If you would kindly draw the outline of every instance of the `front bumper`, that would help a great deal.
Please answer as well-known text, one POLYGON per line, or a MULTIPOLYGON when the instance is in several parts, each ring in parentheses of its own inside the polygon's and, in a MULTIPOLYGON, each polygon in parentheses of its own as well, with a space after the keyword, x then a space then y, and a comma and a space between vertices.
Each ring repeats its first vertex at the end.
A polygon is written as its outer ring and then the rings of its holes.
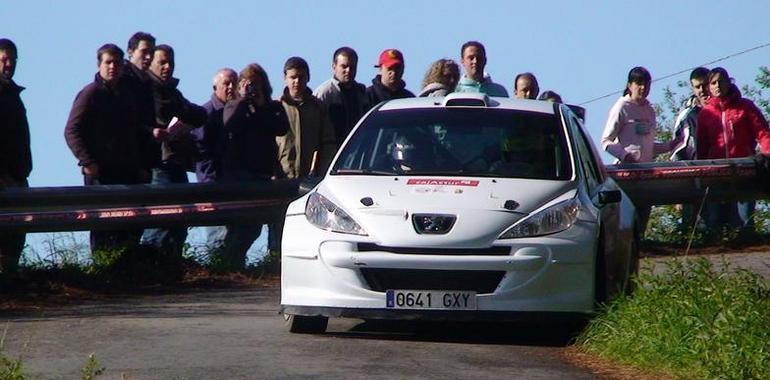
POLYGON ((398 319, 506 320, 517 319, 516 313, 546 312, 551 313, 591 313, 594 306, 594 276, 596 244, 595 224, 578 222, 568 230, 547 237, 501 240, 494 242, 496 247, 505 247, 503 254, 458 254, 455 248, 451 254, 436 254, 436 249, 426 249, 431 254, 403 253, 384 250, 359 250, 360 244, 373 244, 371 237, 347 235, 320 230, 306 222, 304 215, 286 218, 283 240, 281 302, 283 310, 289 314, 398 319), (477 311, 396 310, 386 309, 385 288, 420 290, 421 283, 435 290, 476 290, 477 311), (462 284, 453 283, 448 279, 472 277, 500 272, 500 278, 489 288, 471 289, 465 279, 462 284), (373 284, 371 273, 378 271, 394 273, 389 283, 407 287, 392 288, 387 284, 373 284), (398 282, 398 274, 403 274, 401 278, 419 273, 421 277, 430 276, 434 280, 408 279, 398 282), (444 284, 440 286, 442 277, 448 277, 444 284))

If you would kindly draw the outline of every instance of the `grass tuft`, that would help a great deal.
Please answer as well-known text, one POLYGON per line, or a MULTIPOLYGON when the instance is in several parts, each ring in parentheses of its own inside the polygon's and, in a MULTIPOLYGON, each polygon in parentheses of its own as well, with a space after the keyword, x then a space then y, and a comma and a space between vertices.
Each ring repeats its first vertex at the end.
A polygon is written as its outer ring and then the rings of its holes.
POLYGON ((648 271, 639 275, 637 291, 632 296, 618 299, 606 307, 587 327, 577 340, 577 346, 583 351, 642 369, 669 373, 678 378, 770 379, 770 285, 759 275, 740 269, 732 270, 726 262, 717 270, 707 259, 685 260, 671 259, 664 274, 654 275, 648 271))
POLYGON ((5 338, 7 331, 7 324, 0 338, 0 379, 5 380, 21 380, 25 379, 25 375, 23 369, 21 356, 15 359, 10 358, 4 354, 5 338))
POLYGON ((89 356, 84 366, 81 370, 81 376, 82 380, 92 380, 98 376, 102 375, 106 369, 105 367, 101 367, 98 362, 94 354, 92 352, 89 356))

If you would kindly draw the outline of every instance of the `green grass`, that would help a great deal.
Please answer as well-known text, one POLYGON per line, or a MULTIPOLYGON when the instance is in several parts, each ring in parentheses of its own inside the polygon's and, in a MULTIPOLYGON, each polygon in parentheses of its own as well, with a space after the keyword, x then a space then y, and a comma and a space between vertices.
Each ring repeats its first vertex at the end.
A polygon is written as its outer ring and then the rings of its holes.
POLYGON ((21 380, 25 378, 24 372, 23 371, 22 364, 20 359, 11 359, 5 356, 0 353, 0 379, 5 380, 21 380))
POLYGON ((7 332, 8 326, 6 325, 0 337, 0 380, 23 380, 25 377, 21 357, 14 359, 6 356, 4 352, 5 344, 5 339, 7 332))
MULTIPOLYGON (((24 371, 21 358, 15 359, 11 359, 3 355, 1 350, 0 352, 0 380, 23 380, 28 378, 24 371)), ((93 353, 88 358, 84 366, 80 371, 81 377, 82 380, 92 380, 104 373, 105 368, 100 366, 93 353)))
POLYGON ((756 274, 743 270, 731 270, 726 264, 719 270, 703 258, 686 262, 678 259, 671 259, 665 272, 658 275, 643 273, 638 280, 638 287, 633 296, 619 299, 607 306, 587 327, 577 340, 577 348, 616 362, 655 372, 661 372, 685 379, 770 379, 770 285, 756 274))

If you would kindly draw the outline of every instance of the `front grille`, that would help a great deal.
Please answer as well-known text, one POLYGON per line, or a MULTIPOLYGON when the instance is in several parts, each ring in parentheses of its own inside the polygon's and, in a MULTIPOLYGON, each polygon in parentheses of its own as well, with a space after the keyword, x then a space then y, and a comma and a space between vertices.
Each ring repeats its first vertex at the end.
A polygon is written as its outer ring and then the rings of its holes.
POLYGON ((386 269, 382 268, 360 268, 361 272, 369 287, 373 291, 383 292, 389 289, 400 290, 453 290, 474 291, 478 294, 492 293, 497 287, 506 271, 443 270, 386 269))
POLYGON ((400 254, 412 254, 435 255, 491 255, 500 256, 509 255, 511 248, 507 246, 495 246, 487 248, 470 248, 466 249, 448 248, 390 247, 382 246, 372 243, 357 243, 358 252, 379 251, 400 254))

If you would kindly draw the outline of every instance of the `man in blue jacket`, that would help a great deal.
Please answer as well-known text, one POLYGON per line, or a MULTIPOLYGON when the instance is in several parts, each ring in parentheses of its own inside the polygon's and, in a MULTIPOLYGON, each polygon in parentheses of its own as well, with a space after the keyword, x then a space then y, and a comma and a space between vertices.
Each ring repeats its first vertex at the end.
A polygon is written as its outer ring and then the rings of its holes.
POLYGON ((202 105, 207 114, 207 121, 203 126, 193 129, 192 133, 198 149, 198 158, 195 169, 197 181, 202 183, 215 182, 221 174, 221 167, 225 146, 225 137, 223 122, 223 111, 227 102, 236 99, 237 93, 238 74, 231 68, 224 68, 217 71, 213 79, 213 92, 209 101, 202 105))

